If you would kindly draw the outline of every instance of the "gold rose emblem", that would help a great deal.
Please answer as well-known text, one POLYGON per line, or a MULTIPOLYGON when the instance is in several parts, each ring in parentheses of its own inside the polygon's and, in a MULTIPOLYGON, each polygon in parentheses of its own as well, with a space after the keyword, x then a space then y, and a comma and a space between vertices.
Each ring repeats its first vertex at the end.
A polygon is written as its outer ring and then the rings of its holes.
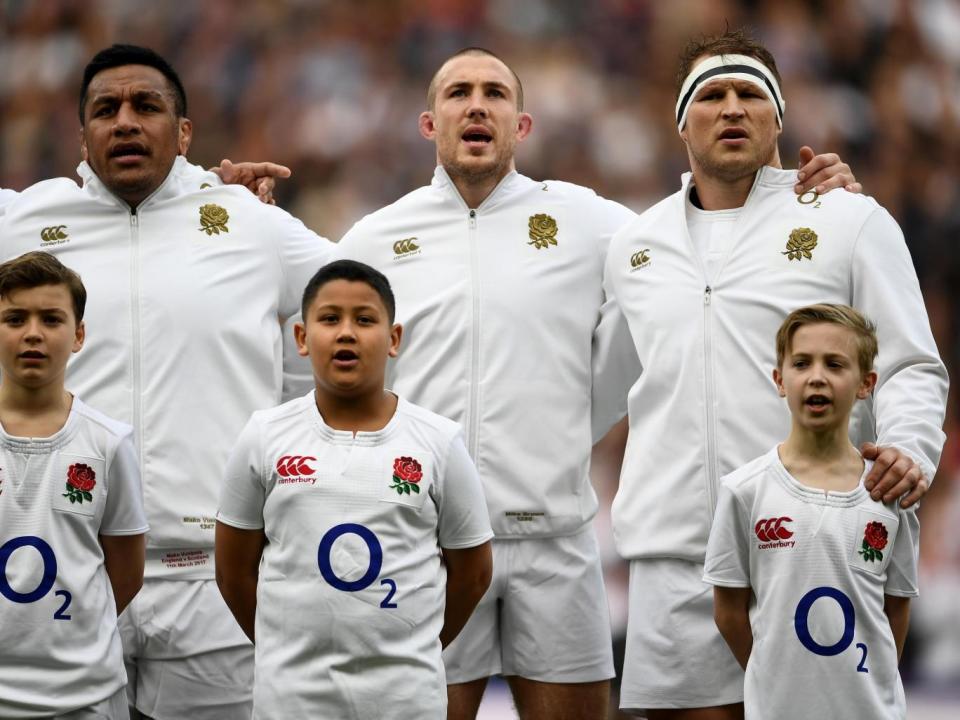
POLYGON ((226 225, 229 220, 229 216, 226 209, 216 204, 205 204, 199 208, 201 227, 199 229, 208 235, 230 232, 226 225))
POLYGON ((533 245, 537 249, 547 248, 550 245, 557 245, 556 235, 558 230, 556 222, 552 217, 546 214, 537 214, 529 217, 529 236, 531 240, 528 244, 533 245))
POLYGON ((816 234, 812 229, 800 227, 791 231, 786 247, 786 251, 780 253, 787 256, 789 260, 796 260, 800 261, 804 257, 812 260, 812 251, 817 245, 818 239, 816 234))

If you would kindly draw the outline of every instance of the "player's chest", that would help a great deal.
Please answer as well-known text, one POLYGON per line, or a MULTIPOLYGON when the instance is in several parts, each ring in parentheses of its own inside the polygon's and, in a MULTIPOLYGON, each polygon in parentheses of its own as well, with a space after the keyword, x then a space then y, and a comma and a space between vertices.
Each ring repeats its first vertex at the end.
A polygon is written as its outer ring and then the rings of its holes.
POLYGON ((84 452, 58 452, 51 454, 39 454, 19 452, 4 449, 0 454, 0 515, 3 519, 0 529, 3 535, 16 534, 16 528, 41 528, 51 521, 99 527, 106 498, 106 464, 103 458, 84 452))
POLYGON ((308 443, 274 443, 265 460, 268 475, 264 517, 269 526, 272 517, 283 523, 294 517, 310 518, 351 519, 364 522, 399 512, 416 515, 435 513, 435 507, 430 495, 436 479, 437 470, 435 454, 417 442, 399 442, 373 447, 357 444, 320 445, 308 443))

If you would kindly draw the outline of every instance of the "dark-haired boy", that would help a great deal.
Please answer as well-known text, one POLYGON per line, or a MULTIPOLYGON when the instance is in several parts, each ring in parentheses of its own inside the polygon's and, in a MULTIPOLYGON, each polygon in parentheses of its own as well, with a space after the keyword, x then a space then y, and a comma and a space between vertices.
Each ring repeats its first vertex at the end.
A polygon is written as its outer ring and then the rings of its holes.
POLYGON ((303 321, 294 327, 300 354, 311 358, 316 391, 273 409, 254 413, 231 454, 218 517, 216 551, 218 583, 239 624, 255 644, 254 718, 328 717, 445 718, 446 691, 441 649, 457 635, 489 584, 492 568, 489 519, 481 485, 456 423, 413 405, 384 389, 385 362, 398 353, 402 328, 393 322, 395 302, 387 279, 363 263, 344 260, 324 266, 307 285, 302 304, 303 321))
POLYGON ((716 624, 746 673, 744 692, 745 717, 790 719, 856 717, 894 720, 906 717, 904 692, 896 666, 907 634, 910 598, 917 595, 918 522, 914 511, 872 499, 863 484, 872 465, 849 441, 849 421, 854 404, 869 397, 878 380, 873 366, 878 342, 873 325, 849 305, 820 304, 794 310, 777 332, 777 366, 772 373, 781 397, 785 397, 793 420, 787 440, 724 478, 706 554, 704 580, 714 586, 716 624), (783 682, 771 681, 770 670, 777 667, 790 669, 783 682))
MULTIPOLYGON (((69 385, 95 406, 134 427, 150 527, 143 590, 120 619, 129 680, 129 703, 153 720, 242 720, 249 715, 253 649, 228 612, 214 582, 213 553, 215 516, 222 471, 231 445, 251 412, 279 404, 291 365, 282 362, 280 322, 297 313, 302 289, 333 248, 284 211, 261 203, 243 188, 217 186, 216 177, 189 164, 185 157, 193 133, 183 87, 169 63, 148 48, 118 44, 96 54, 86 68, 80 94, 83 187, 63 178, 35 184, 7 205, 0 218, 0 260, 41 246, 81 273, 94 291, 86 315, 98 331, 68 369, 69 385)), ((305 362, 301 382, 292 396, 305 392, 310 383, 305 362)))
POLYGON ((32 252, 0 265, 0 515, 0 681, 0 718, 127 718, 126 683, 117 617, 138 591, 143 581, 145 517, 131 427, 102 416, 63 388, 67 359, 83 347, 86 292, 79 276, 46 252, 32 252))

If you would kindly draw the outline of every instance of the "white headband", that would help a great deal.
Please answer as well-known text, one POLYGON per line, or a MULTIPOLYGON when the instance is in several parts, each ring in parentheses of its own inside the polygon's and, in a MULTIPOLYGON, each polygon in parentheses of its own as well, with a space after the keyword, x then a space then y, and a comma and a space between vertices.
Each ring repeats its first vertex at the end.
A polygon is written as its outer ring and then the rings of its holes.
POLYGON ((684 127, 688 110, 694 95, 700 86, 710 80, 717 78, 731 78, 753 83, 766 95, 776 108, 778 122, 781 128, 785 105, 778 82, 772 73, 764 64, 749 56, 735 54, 713 56, 695 66, 684 81, 676 106, 676 116, 679 132, 684 127))

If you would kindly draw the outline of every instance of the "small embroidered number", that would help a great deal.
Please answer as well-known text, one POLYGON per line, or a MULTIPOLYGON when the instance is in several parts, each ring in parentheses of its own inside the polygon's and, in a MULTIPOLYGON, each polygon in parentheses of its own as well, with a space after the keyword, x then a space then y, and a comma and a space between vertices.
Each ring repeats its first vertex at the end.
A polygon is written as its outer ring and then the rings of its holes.
POLYGON ((392 602, 391 601, 397 589, 396 583, 391 579, 382 579, 380 585, 387 585, 389 589, 386 596, 381 603, 380 608, 389 609, 397 608, 397 604, 392 602))
POLYGON ((867 655, 867 646, 863 643, 857 643, 856 648, 860 649, 862 653, 861 659, 857 667, 857 672, 869 673, 869 669, 865 666, 867 655))
POLYGON ((53 618, 59 620, 71 620, 71 615, 66 613, 66 611, 69 607, 72 600, 72 596, 70 592, 65 590, 60 590, 55 592, 55 596, 62 597, 64 598, 63 604, 60 607, 54 614, 53 618))

